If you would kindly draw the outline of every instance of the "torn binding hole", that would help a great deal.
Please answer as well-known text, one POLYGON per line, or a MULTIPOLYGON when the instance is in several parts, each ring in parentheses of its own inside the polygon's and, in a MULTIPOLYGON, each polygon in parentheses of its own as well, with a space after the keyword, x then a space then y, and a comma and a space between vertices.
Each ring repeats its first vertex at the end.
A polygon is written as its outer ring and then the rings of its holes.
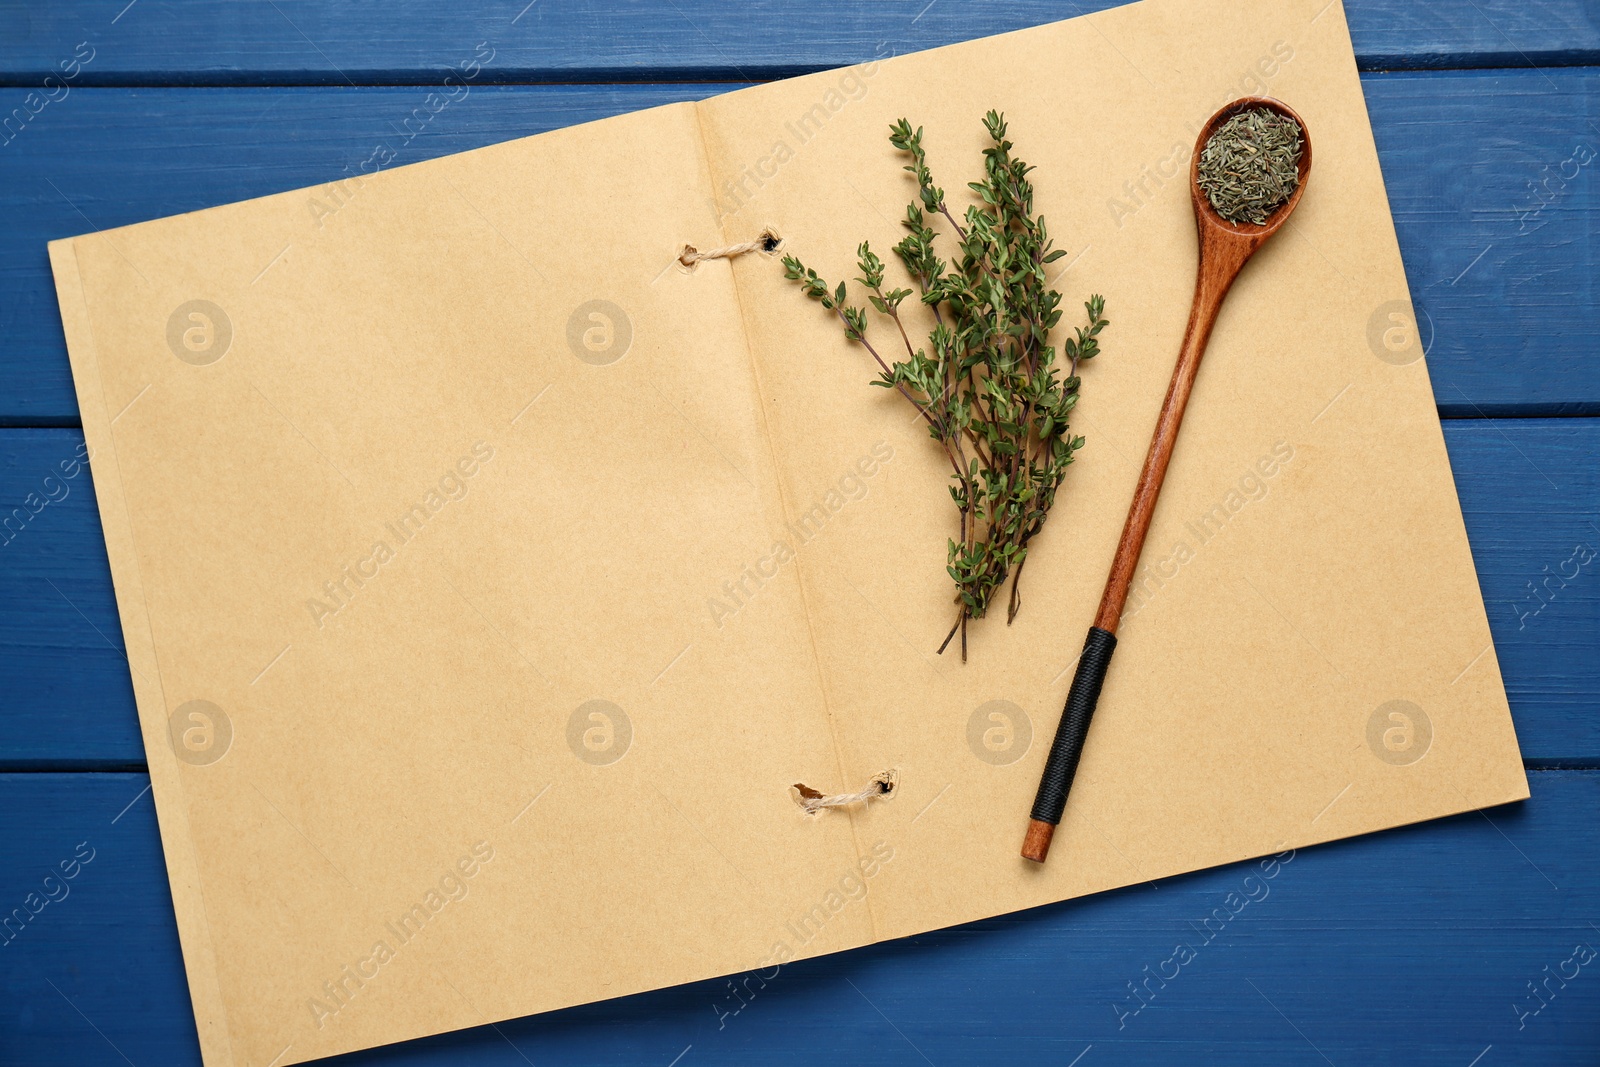
POLYGON ((684 246, 677 260, 681 266, 692 269, 699 261, 710 259, 731 258, 750 252, 774 253, 781 247, 783 239, 767 228, 754 240, 717 248, 702 252, 691 245, 684 246))
POLYGON ((791 794, 798 805, 806 815, 816 815, 830 808, 840 808, 859 803, 865 804, 871 801, 890 798, 897 787, 898 771, 891 769, 874 776, 862 789, 849 793, 827 795, 802 783, 796 783, 791 788, 791 794))

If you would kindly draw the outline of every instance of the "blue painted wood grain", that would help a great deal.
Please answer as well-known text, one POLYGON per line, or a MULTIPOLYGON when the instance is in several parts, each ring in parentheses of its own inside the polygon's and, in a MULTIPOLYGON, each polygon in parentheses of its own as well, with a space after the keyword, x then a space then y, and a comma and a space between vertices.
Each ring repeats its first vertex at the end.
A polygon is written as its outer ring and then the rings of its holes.
MULTIPOLYGON (((6 5, 6 32, 0 34, 0 78, 9 84, 37 85, 85 40, 96 52, 79 76, 82 84, 425 84, 486 41, 497 51, 489 77, 510 82, 764 79, 861 62, 886 46, 897 54, 1032 26, 1116 6, 1115 0, 879 0, 869 6, 845 0, 749 0, 736 4, 702 0, 622 0, 609 3, 513 0, 472 6, 421 2, 275 0, 271 3, 218 4, 208 0, 83 0, 30 7, 6 5)), ((1510 0, 1349 0, 1346 7, 1358 61, 1364 69, 1554 65, 1600 62, 1600 16, 1586 0, 1550 0, 1533 5, 1510 0)))
MULTIPOLYGON (((1594 1064, 1600 1045, 1600 957, 1572 972, 1575 945, 1600 953, 1600 886, 1593 877, 1593 858, 1600 849, 1600 771, 1534 771, 1529 802, 1299 851, 1269 879, 1256 863, 1233 865, 788 966, 736 999, 721 978, 327 1060, 327 1064, 631 1065, 871 1064, 882 1067, 1008 1062, 1045 1065, 1165 1064, 1466 1066, 1489 1049, 1477 1066, 1594 1064), (1195 952, 1182 966, 1165 965, 1181 942, 1195 952), (1528 992, 1564 966, 1540 1001, 1528 992)), ((0 822, 7 826, 0 907, 9 911, 42 885, 46 872, 87 842, 95 857, 0 950, 0 1061, 9 1064, 198 1064, 198 1051, 147 780, 139 774, 0 775, 0 822)), ((529 958, 530 968, 560 967, 560 961, 529 958)))
MULTIPOLYGON (((1563 168, 1580 146, 1600 155, 1600 72, 1584 70, 1367 75, 1364 83, 1404 259, 1423 327, 1441 411, 1446 417, 1600 412, 1600 231, 1600 160, 1563 168)), ((399 165, 655 104, 707 96, 728 86, 684 85, 474 87, 409 139, 396 130, 427 93, 421 89, 112 89, 75 91, 0 149, 0 372, 0 425, 68 425, 76 423, 76 407, 45 249, 47 240, 333 180, 351 172, 381 141, 396 150, 399 165)))
MULTIPOLYGON (((1600 419, 1449 420, 1445 433, 1482 589, 1524 756, 1531 760, 1600 766, 1600 580, 1600 419)), ((81 433, 69 429, 0 430, 0 543, 0 578, 0 676, 8 679, 5 707, 0 716, 0 768, 142 766, 143 753, 101 531, 89 477, 62 480, 58 465, 80 454, 81 433), (46 503, 53 471, 59 503, 46 503), (41 510, 28 517, 29 493, 41 510)))
POLYGON ((1600 346, 1600 84, 1600 73, 1589 69, 1541 72, 1457 72, 1365 78, 1363 82, 1389 199, 1441 411, 1458 416, 1512 413, 1536 396, 1556 410, 1600 415, 1600 366, 1591 356, 1600 346))

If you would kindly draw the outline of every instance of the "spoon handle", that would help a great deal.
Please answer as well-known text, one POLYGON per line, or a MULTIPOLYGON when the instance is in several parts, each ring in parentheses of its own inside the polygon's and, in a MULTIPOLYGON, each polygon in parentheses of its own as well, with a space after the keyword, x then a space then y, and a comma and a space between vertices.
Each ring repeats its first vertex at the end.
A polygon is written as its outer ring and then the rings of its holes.
POLYGON ((1231 241, 1209 240, 1206 231, 1202 231, 1200 256, 1192 308, 1175 367, 1113 561, 1094 626, 1115 635, 1204 352, 1223 301, 1253 249, 1231 241))
POLYGON ((1259 243, 1229 239, 1201 226, 1199 265, 1191 312, 1174 371, 1113 561, 1097 616, 1087 636, 1036 797, 1022 851, 1023 858, 1042 863, 1047 856, 1054 830, 1061 818, 1116 643, 1116 632, 1198 369, 1222 303, 1239 272, 1259 243))

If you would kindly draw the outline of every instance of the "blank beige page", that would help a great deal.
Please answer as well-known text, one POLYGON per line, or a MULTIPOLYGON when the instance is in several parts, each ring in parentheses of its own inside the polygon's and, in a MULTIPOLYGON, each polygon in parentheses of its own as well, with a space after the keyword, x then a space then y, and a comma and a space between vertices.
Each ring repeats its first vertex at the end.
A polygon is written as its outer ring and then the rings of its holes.
MULTIPOLYGON (((734 265, 791 522, 821 504, 857 457, 882 441, 895 458, 799 549, 799 565, 845 771, 840 788, 895 767, 900 794, 853 815, 859 840, 893 840, 897 857, 871 895, 877 937, 893 937, 1276 851, 1527 797, 1528 793, 1424 362, 1373 340, 1370 324, 1411 306, 1342 9, 1323 0, 1164 0, 704 101, 725 238, 738 241, 766 227, 832 284, 857 277, 856 246, 865 237, 890 265, 891 285, 915 286, 891 252, 916 186, 886 134, 900 116, 924 128, 930 168, 959 218, 981 173, 985 111, 1004 111, 1017 155, 1033 165, 1037 203, 1065 257, 1054 265, 1065 311, 1056 343, 1095 291, 1108 298, 1102 356, 1087 364, 1073 430, 1088 438, 1027 561, 1017 622, 1007 627, 1003 594, 990 618, 969 625, 970 662, 935 652, 956 617, 944 546, 958 531, 948 460, 904 397, 868 386, 876 365, 769 257, 745 256, 734 265), (1224 308, 1199 375, 1066 814, 1047 866, 1029 865, 1017 852, 1078 653, 1093 618, 1184 329, 1194 282, 1197 243, 1186 178, 1197 129, 1218 106, 1252 92, 1280 97, 1304 115, 1315 150, 1313 174, 1293 220, 1246 268, 1224 308)), ((888 360, 907 355, 893 326, 870 310, 869 339, 888 360)), ((913 343, 932 326, 919 307, 913 343)), ((943 256, 957 254, 941 222, 943 256)))
MULTIPOLYGON (((52 248, 206 1063, 288 1063, 748 968, 768 956, 786 921, 856 863, 847 819, 804 824, 786 790, 793 774, 837 767, 794 568, 785 568, 725 630, 706 619, 704 599, 768 544, 779 505, 731 279, 668 269, 685 236, 708 230, 707 179, 692 108, 683 104, 396 170, 335 190, 306 190, 58 243, 52 248)), ((857 907, 814 934, 809 952, 868 941, 867 912, 857 907)))

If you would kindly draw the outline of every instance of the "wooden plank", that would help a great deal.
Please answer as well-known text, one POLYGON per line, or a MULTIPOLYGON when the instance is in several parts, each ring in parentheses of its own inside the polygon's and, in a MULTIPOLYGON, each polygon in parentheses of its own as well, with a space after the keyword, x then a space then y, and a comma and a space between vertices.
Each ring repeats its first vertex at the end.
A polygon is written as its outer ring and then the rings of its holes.
MULTIPOLYGON (((1525 758, 1600 766, 1600 591, 1600 534, 1593 505, 1600 496, 1600 419, 1448 421, 1445 433, 1497 649, 1525 758)), ((101 531, 88 475, 62 479, 59 465, 81 454, 79 430, 0 430, 0 542, 0 594, 0 676, 7 680, 0 726, 0 768, 142 766, 143 756, 101 531), (19 520, 13 509, 26 507, 31 493, 39 513, 19 520)))
POLYGON ((1540 420, 1469 420, 1445 422, 1445 436, 1495 646, 1525 760, 1600 764, 1600 540, 1600 418, 1540 420))
MULTIPOLYGON (((479 86, 429 119, 411 139, 397 132, 428 94, 420 89, 80 90, 41 116, 0 153, 0 310, 0 382, 0 425, 72 425, 76 407, 45 251, 46 240, 332 180, 354 172, 380 142, 393 148, 400 165, 633 109, 708 95, 725 86, 479 86)), ((1402 247, 1423 327, 1441 410, 1445 415, 1600 413, 1600 318, 1596 289, 1600 274, 1600 187, 1592 161, 1563 183, 1558 174, 1579 143, 1600 151, 1600 135, 1586 126, 1600 99, 1600 71, 1368 75, 1365 85, 1402 247), (1527 186, 1556 174, 1544 204, 1527 186)))
MULTIPOLYGON (((494 51, 487 77, 508 82, 716 79, 765 79, 856 63, 882 52, 905 53, 1115 7, 1115 0, 1053 0, 881 0, 868 8, 845 0, 818 0, 804 4, 759 0, 733 5, 697 0, 595 5, 512 0, 484 6, 280 0, 271 4, 219 5, 202 0, 82 0, 8 13, 20 25, 0 39, 0 78, 7 84, 37 85, 87 41, 94 51, 76 79, 78 84, 429 84, 485 43, 494 51)), ((1534 6, 1510 0, 1450 0, 1422 5, 1407 0, 1351 0, 1346 6, 1359 64, 1365 69, 1593 64, 1600 55, 1600 24, 1585 0, 1551 0, 1534 6)))
POLYGON ((1458 416, 1517 414, 1528 401, 1544 402, 1543 412, 1600 414, 1600 367, 1588 354, 1600 348, 1600 175, 1600 130, 1594 119, 1600 71, 1502 73, 1460 72, 1365 77, 1363 82, 1400 245, 1441 412, 1458 416))
POLYGON ((144 766, 131 681, 90 474, 79 462, 86 448, 79 430, 0 430, 0 677, 4 678, 0 712, 0 768, 144 766))
MULTIPOLYGON (((978 1062, 1268 1065, 1391 1062, 1412 1065, 1593 1064, 1600 1047, 1599 915, 1600 771, 1534 771, 1529 802, 1299 851, 1275 867, 1238 864, 798 964, 741 980, 739 997, 719 978, 352 1056, 359 1063, 540 1065, 869 1063, 888 1066, 978 1062), (1588 964, 1572 960, 1577 945, 1587 946, 1588 964), (1553 974, 1540 1001, 1529 993, 1553 974)), ((0 950, 0 1062, 197 1065, 198 1052, 147 780, 138 774, 0 775, 0 819, 7 827, 7 861, 0 869, 0 908, 22 907, 50 869, 87 847, 94 855, 0 950)))

